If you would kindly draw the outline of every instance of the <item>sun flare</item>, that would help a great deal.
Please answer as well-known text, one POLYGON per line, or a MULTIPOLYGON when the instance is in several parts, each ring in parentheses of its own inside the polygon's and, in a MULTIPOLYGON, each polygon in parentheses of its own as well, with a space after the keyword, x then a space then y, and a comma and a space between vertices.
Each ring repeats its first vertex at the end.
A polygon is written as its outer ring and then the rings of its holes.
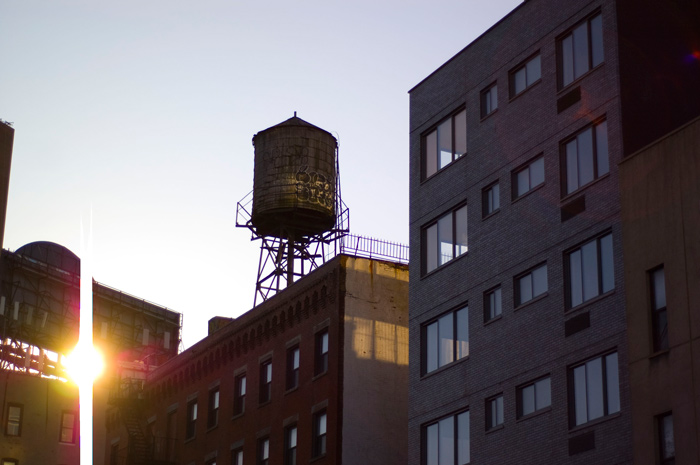
POLYGON ((101 353, 91 344, 86 344, 80 341, 72 352, 66 358, 64 364, 71 380, 79 386, 91 385, 95 379, 99 377, 104 368, 104 361, 101 353))

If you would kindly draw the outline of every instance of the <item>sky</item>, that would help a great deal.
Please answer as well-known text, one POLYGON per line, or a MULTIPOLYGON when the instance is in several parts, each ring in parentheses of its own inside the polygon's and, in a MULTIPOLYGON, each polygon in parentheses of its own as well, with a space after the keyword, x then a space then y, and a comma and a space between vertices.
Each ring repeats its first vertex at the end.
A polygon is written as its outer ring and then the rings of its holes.
POLYGON ((252 190, 254 151, 251 140, 256 133, 296 115, 338 137, 341 191, 350 212, 350 234, 408 244, 408 148, 409 90, 519 4, 521 0, 371 1, 103 0, 0 0, 0 119, 13 123, 15 134, 6 225, 3 248, 14 250, 32 241, 55 241, 81 256, 81 226, 93 229, 92 263, 94 280, 183 314, 182 349, 207 336, 207 321, 214 316, 236 317, 252 309, 260 250, 247 229, 236 227, 236 204, 252 190))

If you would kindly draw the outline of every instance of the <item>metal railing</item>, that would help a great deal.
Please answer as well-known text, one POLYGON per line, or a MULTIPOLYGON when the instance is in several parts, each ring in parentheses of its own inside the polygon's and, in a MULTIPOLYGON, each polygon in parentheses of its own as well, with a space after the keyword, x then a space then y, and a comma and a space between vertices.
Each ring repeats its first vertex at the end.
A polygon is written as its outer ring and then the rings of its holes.
POLYGON ((409 247, 403 244, 349 234, 338 239, 335 250, 330 251, 329 256, 326 257, 327 260, 340 253, 360 257, 372 259, 380 259, 398 262, 404 264, 408 264, 409 260, 409 247))

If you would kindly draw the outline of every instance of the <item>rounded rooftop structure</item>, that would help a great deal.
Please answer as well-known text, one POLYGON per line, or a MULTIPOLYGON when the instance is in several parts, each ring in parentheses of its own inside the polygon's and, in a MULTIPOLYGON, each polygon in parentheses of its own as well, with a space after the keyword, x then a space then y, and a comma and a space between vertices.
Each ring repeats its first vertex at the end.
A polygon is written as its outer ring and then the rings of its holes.
POLYGON ((37 241, 22 246, 15 251, 16 254, 21 255, 27 258, 50 265, 59 269, 78 275, 80 275, 80 258, 67 248, 61 245, 48 241, 37 241))
POLYGON ((253 200, 251 222, 259 235, 291 239, 316 235, 331 230, 336 223, 336 158, 337 140, 328 132, 297 117, 295 112, 295 116, 277 125, 259 132, 253 138, 255 153, 253 200))

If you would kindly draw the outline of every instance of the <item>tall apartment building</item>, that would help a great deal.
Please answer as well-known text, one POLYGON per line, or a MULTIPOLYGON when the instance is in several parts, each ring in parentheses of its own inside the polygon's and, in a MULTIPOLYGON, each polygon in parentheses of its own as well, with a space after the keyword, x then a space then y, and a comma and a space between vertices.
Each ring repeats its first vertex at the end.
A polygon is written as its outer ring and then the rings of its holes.
POLYGON ((108 465, 143 464, 218 465, 294 465, 298 463, 333 464, 406 464, 407 443, 408 313, 408 265, 341 254, 236 319, 215 318, 210 324, 210 335, 150 373, 142 389, 112 397, 115 406, 108 419, 108 465))
POLYGON ((409 464, 633 463, 633 450, 645 444, 646 455, 636 454, 637 463, 696 463, 699 457, 675 460, 662 416, 675 406, 658 404, 641 415, 632 396, 657 372, 640 369, 641 376, 631 377, 630 362, 646 364, 637 345, 643 341, 629 338, 626 310, 626 274, 623 245, 619 163, 632 154, 700 114, 700 3, 687 1, 527 0, 410 91, 410 330, 409 464))

